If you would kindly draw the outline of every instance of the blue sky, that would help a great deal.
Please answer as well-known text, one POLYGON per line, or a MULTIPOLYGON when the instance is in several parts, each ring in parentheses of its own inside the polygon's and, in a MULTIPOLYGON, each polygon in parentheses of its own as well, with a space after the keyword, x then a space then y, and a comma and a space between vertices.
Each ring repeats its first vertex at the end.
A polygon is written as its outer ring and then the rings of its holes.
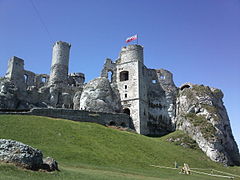
POLYGON ((240 99, 240 16, 240 0, 124 0, 12 0, 0 0, 0 76, 4 76, 7 68, 7 61, 12 56, 17 56, 25 60, 25 69, 38 73, 49 73, 50 69, 52 45, 55 41, 60 40, 68 42, 72 44, 70 56, 70 72, 81 72, 85 73, 87 81, 99 76, 102 67, 106 58, 116 59, 122 46, 126 46, 125 39, 129 36, 139 33, 139 44, 144 46, 145 65, 150 68, 163 68, 171 71, 174 75, 174 80, 177 86, 187 82, 207 85, 219 88, 225 93, 224 102, 228 112, 236 141, 240 146, 240 125, 239 121, 240 113, 239 105, 240 99), (41 16, 41 20, 31 3, 32 1, 41 16))

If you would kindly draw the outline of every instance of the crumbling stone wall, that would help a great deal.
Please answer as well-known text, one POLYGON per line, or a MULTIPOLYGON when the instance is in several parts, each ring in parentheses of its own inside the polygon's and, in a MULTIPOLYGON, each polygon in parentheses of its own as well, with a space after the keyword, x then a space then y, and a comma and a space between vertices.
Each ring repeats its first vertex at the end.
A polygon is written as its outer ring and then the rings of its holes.
POLYGON ((172 73, 168 71, 163 69, 147 69, 147 73, 148 77, 147 79, 148 85, 148 93, 147 91, 148 97, 148 127, 150 130, 150 134, 157 135, 161 135, 166 134, 175 130, 175 116, 176 106, 175 104, 177 89, 173 81, 172 73))
POLYGON ((111 82, 112 83, 116 83, 116 63, 114 63, 111 59, 107 58, 104 65, 102 70, 101 73, 101 77, 103 77, 111 79, 110 83, 111 82), (108 77, 108 73, 111 72, 111 77, 108 77))
POLYGON ((101 73, 101 77, 108 78, 108 72, 110 71, 113 73, 112 78, 112 84, 116 87, 119 92, 120 97, 122 106, 124 112, 129 113, 133 120, 134 126, 138 133, 144 134, 155 135, 162 135, 171 132, 175 130, 175 100, 177 89, 174 84, 172 75, 169 71, 162 69, 148 69, 144 64, 143 51, 143 47, 139 45, 131 45, 122 48, 119 57, 114 63, 111 59, 107 59, 104 65, 103 69, 101 73))
POLYGON ((1 114, 8 115, 17 115, 15 114, 22 115, 30 115, 43 116, 55 118, 59 118, 71 120, 81 122, 90 122, 97 123, 103 125, 114 125, 119 126, 128 127, 133 129, 131 118, 126 114, 122 113, 111 113, 95 112, 80 110, 76 110, 57 108, 52 109, 46 108, 36 108, 32 109, 28 112, 8 112, 0 111, 0 116, 1 114))

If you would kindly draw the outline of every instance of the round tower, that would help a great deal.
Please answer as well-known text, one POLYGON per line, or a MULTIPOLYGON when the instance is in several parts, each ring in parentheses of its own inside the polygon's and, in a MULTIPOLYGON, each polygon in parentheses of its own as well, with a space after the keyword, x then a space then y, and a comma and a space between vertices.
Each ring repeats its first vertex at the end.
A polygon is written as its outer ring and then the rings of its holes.
POLYGON ((68 75, 69 57, 70 49, 71 45, 68 43, 60 41, 59 41, 54 44, 52 54, 52 59, 51 70, 50 74, 49 83, 50 85, 55 84, 62 84, 64 85, 68 83, 68 75))
POLYGON ((134 61, 139 61, 143 63, 144 63, 143 60, 143 47, 140 45, 129 45, 127 46, 122 48, 120 54, 121 63, 124 63, 134 61))

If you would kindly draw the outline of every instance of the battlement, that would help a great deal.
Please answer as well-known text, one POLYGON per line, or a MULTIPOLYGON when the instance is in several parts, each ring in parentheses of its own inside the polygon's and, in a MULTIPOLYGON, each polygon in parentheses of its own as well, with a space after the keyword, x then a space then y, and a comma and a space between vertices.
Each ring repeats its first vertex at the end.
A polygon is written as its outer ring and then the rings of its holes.
POLYGON ((139 61, 143 63, 144 63, 143 60, 143 47, 140 45, 129 45, 127 46, 126 46, 121 49, 120 56, 120 61, 119 59, 118 63, 124 63, 134 61, 139 61))
POLYGON ((143 46, 135 44, 134 45, 130 45, 122 47, 121 52, 129 51, 134 50, 143 50, 143 46))
POLYGON ((54 43, 53 47, 57 45, 58 46, 66 46, 70 48, 71 46, 71 44, 66 42, 60 41, 58 41, 54 43))

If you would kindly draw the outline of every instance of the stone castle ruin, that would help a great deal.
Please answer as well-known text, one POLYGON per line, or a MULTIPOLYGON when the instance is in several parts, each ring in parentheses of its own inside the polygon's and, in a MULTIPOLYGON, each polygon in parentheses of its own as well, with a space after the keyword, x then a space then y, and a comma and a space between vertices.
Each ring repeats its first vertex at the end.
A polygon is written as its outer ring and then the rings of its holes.
MULTIPOLYGON (((44 74, 36 74, 30 71, 24 70, 24 60, 14 57, 9 60, 7 73, 4 77, 0 79, 0 109, 5 110, 27 110, 33 108, 40 108, 39 112, 42 108, 46 113, 46 107, 51 113, 58 112, 56 108, 66 109, 63 112, 70 114, 69 111, 76 114, 82 111, 108 113, 127 113, 131 118, 131 123, 123 123, 133 129, 138 133, 144 135, 159 136, 164 135, 179 129, 187 133, 212 160, 229 165, 240 165, 240 161, 239 150, 233 137, 228 116, 222 100, 224 94, 218 89, 206 86, 187 83, 178 88, 174 85, 172 72, 162 69, 149 69, 144 64, 143 47, 139 45, 129 45, 122 48, 118 58, 114 61, 107 58, 101 72, 101 76, 85 84, 85 75, 79 72, 73 73, 68 73, 69 63, 69 57, 71 45, 65 42, 57 41, 53 47, 50 75, 44 74), (110 73, 112 77, 108 77, 110 73)), ((111 121, 112 125, 117 124, 118 120, 117 118, 113 121, 111 121)))

